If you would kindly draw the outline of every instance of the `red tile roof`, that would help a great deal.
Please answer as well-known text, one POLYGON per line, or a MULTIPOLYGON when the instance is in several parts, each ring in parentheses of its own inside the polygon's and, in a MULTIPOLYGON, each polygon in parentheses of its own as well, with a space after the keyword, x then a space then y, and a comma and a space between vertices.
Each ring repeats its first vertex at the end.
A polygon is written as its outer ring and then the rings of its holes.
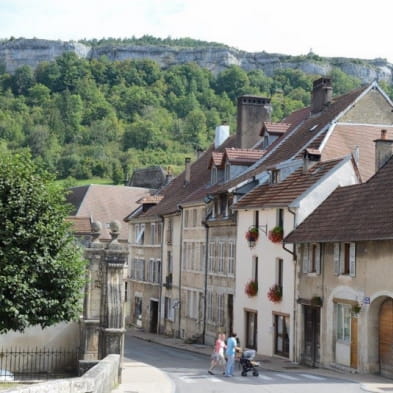
MULTIPOLYGON (((211 159, 213 150, 223 153, 226 147, 227 148, 235 146, 236 140, 236 136, 232 135, 220 146, 214 150, 214 145, 211 145, 209 149, 200 156, 195 162, 191 163, 191 171, 190 182, 186 184, 185 181, 185 170, 179 175, 166 187, 159 193, 164 197, 161 202, 144 213, 140 217, 144 216, 146 217, 169 214, 177 212, 180 204, 188 198, 210 182, 210 172, 208 165, 211 159)), ((200 200, 202 200, 205 193, 201 196, 200 200)))
POLYGON ((245 149, 240 149, 232 147, 233 148, 227 148, 225 149, 223 161, 228 160, 231 164, 238 165, 250 165, 255 163, 259 159, 260 159, 265 152, 265 150, 245 149))
POLYGON ((92 233, 91 222, 90 218, 88 217, 74 217, 70 216, 66 218, 67 222, 71 223, 71 228, 73 232, 79 235, 87 235, 92 233))
POLYGON ((378 172, 365 183, 356 185, 339 188, 334 192, 295 230, 285 238, 285 242, 293 243, 302 242, 337 242, 371 240, 393 239, 393 158, 391 158, 378 172))
MULTIPOLYGON (((310 116, 310 108, 308 108, 298 111, 283 120, 287 123, 291 123, 291 128, 280 138, 270 145, 260 161, 259 165, 255 165, 236 178, 222 185, 218 191, 222 191, 233 187, 272 167, 281 162, 300 156, 307 147, 319 149, 319 145, 315 146, 311 143, 316 139, 323 140, 327 133, 329 124, 334 120, 371 86, 367 86, 356 90, 352 92, 336 98, 333 101, 325 110, 316 115, 310 116), (305 115, 308 111, 308 116, 305 115)), ((341 157, 352 152, 347 150, 341 157)))
POLYGON ((269 133, 272 134, 282 135, 284 133, 291 127, 291 124, 283 122, 277 123, 268 122, 264 122, 260 135, 263 135, 265 130, 269 133))
POLYGON ((283 181, 275 184, 265 184, 255 188, 244 196, 234 205, 234 209, 262 208, 267 207, 284 207, 290 205, 294 200, 300 196, 313 185, 317 183, 320 179, 341 162, 344 160, 342 159, 338 159, 325 162, 321 162, 317 163, 305 172, 300 168, 294 172, 283 181))
POLYGON ((223 160, 224 154, 225 153, 213 151, 211 154, 211 158, 208 169, 209 168, 211 168, 213 164, 214 165, 217 167, 222 167, 224 162, 223 160))

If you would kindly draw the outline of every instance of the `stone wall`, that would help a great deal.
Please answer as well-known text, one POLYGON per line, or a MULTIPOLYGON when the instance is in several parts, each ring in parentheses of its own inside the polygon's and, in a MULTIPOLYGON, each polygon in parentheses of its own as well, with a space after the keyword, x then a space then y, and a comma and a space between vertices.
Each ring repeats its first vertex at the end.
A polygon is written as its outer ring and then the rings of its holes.
POLYGON ((87 393, 109 393, 119 384, 120 355, 108 355, 95 366, 86 372, 82 377, 56 380, 5 390, 4 393, 87 393))

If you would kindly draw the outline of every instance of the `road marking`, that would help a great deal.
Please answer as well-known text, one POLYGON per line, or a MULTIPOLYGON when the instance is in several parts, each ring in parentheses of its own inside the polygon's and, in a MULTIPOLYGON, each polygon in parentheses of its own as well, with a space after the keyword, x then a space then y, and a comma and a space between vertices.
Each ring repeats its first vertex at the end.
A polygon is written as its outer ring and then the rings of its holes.
POLYGON ((274 378, 265 375, 261 375, 260 373, 259 378, 266 380, 271 380, 274 378))
POLYGON ((326 378, 318 376, 307 374, 298 374, 306 378, 316 380, 325 380, 326 378))
POLYGON ((213 377, 202 375, 186 375, 184 376, 179 376, 178 378, 182 380, 183 382, 188 383, 194 383, 199 381, 197 380, 203 379, 210 380, 208 381, 216 383, 220 382, 224 382, 222 380, 215 377, 213 377))
POLYGON ((274 375, 280 378, 282 378, 290 380, 297 380, 299 379, 293 376, 288 375, 284 374, 276 373, 274 375))

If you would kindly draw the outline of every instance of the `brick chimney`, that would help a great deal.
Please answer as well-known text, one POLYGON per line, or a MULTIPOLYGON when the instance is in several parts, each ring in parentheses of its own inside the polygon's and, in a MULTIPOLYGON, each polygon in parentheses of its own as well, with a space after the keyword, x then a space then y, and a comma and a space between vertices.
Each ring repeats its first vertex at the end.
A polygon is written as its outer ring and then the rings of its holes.
POLYGON ((389 160, 393 153, 393 139, 387 139, 387 130, 383 129, 381 131, 381 135, 379 139, 374 140, 375 144, 375 170, 377 171, 389 160))
POLYGON ((185 172, 184 185, 186 185, 190 183, 191 173, 191 158, 187 157, 185 159, 185 172))
POLYGON ((260 131, 264 122, 271 120, 272 107, 270 103, 270 99, 257 96, 246 95, 238 97, 237 103, 237 148, 252 148, 256 143, 260 141, 260 131))
POLYGON ((323 77, 313 82, 313 87, 311 101, 311 111, 313 114, 321 112, 332 100, 332 96, 333 90, 331 84, 331 79, 329 78, 323 77))

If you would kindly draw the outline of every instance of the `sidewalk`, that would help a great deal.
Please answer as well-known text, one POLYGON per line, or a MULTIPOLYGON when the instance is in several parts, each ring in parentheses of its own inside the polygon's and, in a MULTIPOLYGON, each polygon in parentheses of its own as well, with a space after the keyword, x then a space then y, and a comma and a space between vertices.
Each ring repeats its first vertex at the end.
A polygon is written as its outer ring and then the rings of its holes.
MULTIPOLYGON (((375 393, 393 393, 393 381, 376 375, 351 373, 337 370, 318 368, 312 368, 295 363, 283 358, 277 357, 257 356, 255 360, 260 361, 260 369, 265 370, 281 372, 301 371, 317 375, 350 380, 361 384, 362 390, 375 393)), ((132 391, 136 391, 139 393, 150 393, 154 392, 167 393, 172 393, 174 389, 173 383, 166 374, 155 368, 143 363, 133 362, 123 362, 122 367, 122 383, 111 393, 124 393, 132 391)), ((172 347, 202 354, 208 357, 211 355, 212 347, 208 345, 194 344, 187 344, 181 339, 164 336, 146 332, 141 329, 135 328, 129 328, 126 333, 126 337, 131 336, 148 341, 172 347)))

